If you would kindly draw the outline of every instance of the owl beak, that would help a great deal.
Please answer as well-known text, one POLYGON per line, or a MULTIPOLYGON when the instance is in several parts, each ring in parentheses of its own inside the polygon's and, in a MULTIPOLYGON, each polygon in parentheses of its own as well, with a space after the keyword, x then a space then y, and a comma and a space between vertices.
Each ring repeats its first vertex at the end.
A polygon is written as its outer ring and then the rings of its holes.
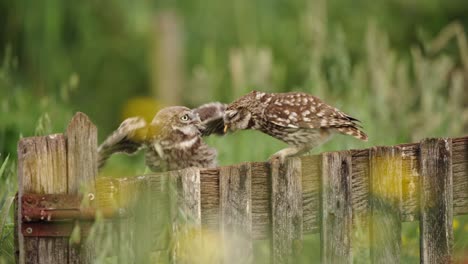
POLYGON ((229 127, 226 123, 224 127, 224 128, 223 132, 224 130, 224 134, 225 132, 226 134, 229 127))

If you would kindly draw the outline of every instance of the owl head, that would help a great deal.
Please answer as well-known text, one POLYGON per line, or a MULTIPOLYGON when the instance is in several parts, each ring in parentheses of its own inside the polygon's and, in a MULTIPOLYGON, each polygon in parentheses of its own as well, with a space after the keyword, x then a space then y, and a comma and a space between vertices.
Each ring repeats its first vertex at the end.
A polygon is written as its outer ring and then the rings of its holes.
POLYGON ((161 110, 156 114, 151 123, 150 128, 150 134, 159 137, 166 137, 171 135, 172 133, 179 132, 185 135, 190 136, 200 134, 200 130, 202 129, 203 125, 202 125, 198 114, 193 112, 192 110, 186 107, 180 106, 175 106, 171 107, 168 107, 161 110))
POLYGON ((252 118, 252 114, 256 106, 260 105, 257 95, 264 94, 257 91, 253 91, 241 97, 237 100, 230 104, 226 109, 223 119, 225 125, 224 130, 225 134, 229 130, 231 131, 247 129, 253 126, 252 118))

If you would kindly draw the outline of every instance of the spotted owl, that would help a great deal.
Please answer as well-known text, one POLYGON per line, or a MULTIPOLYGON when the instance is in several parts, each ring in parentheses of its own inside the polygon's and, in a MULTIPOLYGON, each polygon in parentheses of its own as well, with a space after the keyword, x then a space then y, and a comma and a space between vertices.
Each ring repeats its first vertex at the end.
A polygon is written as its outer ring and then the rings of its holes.
POLYGON ((211 103, 192 110, 186 107, 180 106, 167 107, 159 111, 155 116, 149 125, 142 117, 134 117, 124 120, 116 131, 111 134, 98 148, 98 165, 100 169, 112 154, 117 153, 133 154, 143 149, 145 150, 145 164, 153 171, 158 172, 183 169, 190 167, 197 167, 204 168, 216 166, 216 162, 217 153, 215 149, 210 147, 203 141, 202 136, 207 136, 211 134, 223 134, 222 118, 225 109, 225 105, 220 103, 211 103))
POLYGON ((270 157, 271 160, 278 159, 282 162, 287 157, 300 155, 325 142, 335 133, 350 135, 361 140, 367 141, 367 135, 362 131, 358 120, 325 103, 317 97, 304 93, 297 92, 283 93, 268 93, 253 91, 230 104, 227 108, 224 115, 224 132, 247 129, 251 129, 258 130, 271 136, 287 143, 289 147, 281 150, 270 157))

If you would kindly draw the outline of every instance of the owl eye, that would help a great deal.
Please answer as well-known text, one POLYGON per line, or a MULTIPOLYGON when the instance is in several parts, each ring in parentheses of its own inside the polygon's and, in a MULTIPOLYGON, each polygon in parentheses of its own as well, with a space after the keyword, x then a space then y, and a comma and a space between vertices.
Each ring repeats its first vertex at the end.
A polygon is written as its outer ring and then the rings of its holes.
POLYGON ((188 121, 189 120, 189 116, 190 115, 186 114, 181 117, 180 118, 181 121, 188 121))

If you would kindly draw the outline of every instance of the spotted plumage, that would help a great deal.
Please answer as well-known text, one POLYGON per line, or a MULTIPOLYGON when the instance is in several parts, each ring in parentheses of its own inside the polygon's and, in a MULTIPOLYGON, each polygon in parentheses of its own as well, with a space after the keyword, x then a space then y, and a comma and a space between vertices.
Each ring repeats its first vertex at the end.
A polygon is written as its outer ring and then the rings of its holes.
POLYGON ((115 153, 120 153, 133 154, 145 148, 145 161, 148 167, 153 171, 157 172, 182 169, 190 167, 199 167, 204 168, 216 166, 216 160, 217 154, 216 150, 210 147, 203 141, 202 136, 206 136, 214 133, 218 134, 222 133, 222 125, 218 125, 222 119, 225 108, 225 105, 218 103, 211 103, 192 110, 186 107, 178 106, 165 108, 159 111, 149 125, 142 117, 134 117, 124 120, 117 130, 110 135, 98 148, 98 165, 100 169, 103 166, 109 157, 115 153))
POLYGON ((274 154, 271 158, 278 158, 282 161, 289 156, 299 155, 327 141, 332 134, 337 133, 349 135, 361 140, 367 141, 367 135, 362 131, 358 120, 325 103, 317 97, 304 93, 297 92, 283 93, 268 93, 253 91, 230 104, 227 108, 224 117, 225 131, 229 130, 232 131, 244 129, 255 129, 274 137, 287 143, 290 147, 282 150, 274 154))

